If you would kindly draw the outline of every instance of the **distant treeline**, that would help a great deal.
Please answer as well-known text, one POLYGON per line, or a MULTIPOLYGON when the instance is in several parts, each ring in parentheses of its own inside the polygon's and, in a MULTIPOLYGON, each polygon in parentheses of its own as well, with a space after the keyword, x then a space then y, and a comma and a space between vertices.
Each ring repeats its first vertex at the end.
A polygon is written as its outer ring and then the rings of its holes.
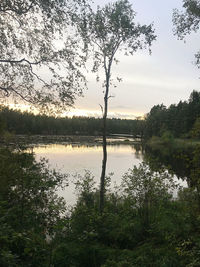
MULTIPOLYGON (((155 105, 146 116, 145 120, 112 119, 108 119, 108 125, 107 130, 108 134, 129 134, 135 136, 139 136, 148 139, 154 136, 161 136, 167 132, 168 133, 175 137, 192 138, 200 138, 200 92, 193 91, 187 101, 181 101, 177 104, 171 104, 168 108, 162 104, 160 105, 155 105)), ((0 132, 6 130, 9 132, 17 134, 30 134, 37 135, 35 134, 48 135, 65 135, 67 134, 72 135, 76 134, 85 135, 98 135, 102 134, 102 119, 100 118, 75 116, 71 118, 67 117, 60 117, 56 118, 52 116, 40 115, 35 115, 32 113, 26 112, 22 112, 19 110, 14 110, 4 106, 0 106, 0 132)))
MULTIPOLYGON (((68 117, 56 118, 52 116, 39 115, 35 115, 32 113, 26 112, 22 112, 19 110, 14 110, 4 106, 0 106, 0 131, 6 130, 12 133, 19 134, 30 134, 37 135, 35 134, 62 135, 68 134, 93 135, 98 135, 102 133, 102 121, 100 118, 88 117, 79 117, 75 116, 71 118, 68 117)), ((142 120, 113 119, 108 119, 108 134, 130 134, 134 136, 141 136, 143 131, 144 125, 144 121, 142 120)))
POLYGON ((147 139, 153 136, 161 136, 167 132, 176 137, 191 138, 200 138, 200 92, 193 91, 189 97, 188 101, 181 101, 177 104, 172 104, 167 108, 163 104, 154 106, 148 114, 145 120, 145 125, 144 134, 147 139))

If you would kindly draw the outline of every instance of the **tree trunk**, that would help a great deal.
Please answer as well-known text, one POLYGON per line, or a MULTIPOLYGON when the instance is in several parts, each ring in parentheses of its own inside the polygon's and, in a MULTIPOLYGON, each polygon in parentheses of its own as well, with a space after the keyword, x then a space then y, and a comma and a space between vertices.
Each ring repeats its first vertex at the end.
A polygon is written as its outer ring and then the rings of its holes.
POLYGON ((103 136, 103 152, 102 169, 100 181, 100 201, 99 205, 100 210, 100 214, 102 214, 104 209, 104 204, 105 186, 105 177, 106 173, 107 155, 107 142, 106 138, 107 132, 107 121, 108 103, 109 84, 110 82, 110 72, 111 64, 109 64, 109 67, 107 71, 106 72, 106 87, 104 99, 104 105, 103 124, 103 133, 102 138, 103 136))
POLYGON ((106 116, 103 117, 103 152, 102 169, 100 181, 100 213, 102 214, 104 207, 104 203, 105 179, 106 170, 107 158, 107 147, 106 132, 107 120, 106 122, 107 113, 106 116))

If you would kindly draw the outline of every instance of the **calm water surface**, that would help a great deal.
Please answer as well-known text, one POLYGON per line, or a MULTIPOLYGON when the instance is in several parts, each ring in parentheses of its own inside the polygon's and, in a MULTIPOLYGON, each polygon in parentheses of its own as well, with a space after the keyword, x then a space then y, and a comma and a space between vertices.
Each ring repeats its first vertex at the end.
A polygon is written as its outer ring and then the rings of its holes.
MULTIPOLYGON (((73 175, 77 173, 84 175, 85 170, 89 170, 95 177, 95 180, 98 185, 100 179, 102 158, 102 146, 77 145, 67 144, 68 145, 60 144, 49 144, 51 145, 38 146, 34 147, 33 151, 34 151, 37 160, 44 157, 49 160, 49 163, 51 167, 61 171, 61 172, 70 174, 69 181, 69 186, 63 191, 58 193, 63 196, 68 204, 74 204, 76 197, 74 193, 73 175)), ((120 184, 122 175, 130 168, 131 168, 135 165, 138 166, 143 159, 142 153, 134 148, 134 146, 128 145, 108 145, 107 148, 108 155, 107 168, 107 174, 113 172, 112 181, 112 187, 115 183, 120 184)))

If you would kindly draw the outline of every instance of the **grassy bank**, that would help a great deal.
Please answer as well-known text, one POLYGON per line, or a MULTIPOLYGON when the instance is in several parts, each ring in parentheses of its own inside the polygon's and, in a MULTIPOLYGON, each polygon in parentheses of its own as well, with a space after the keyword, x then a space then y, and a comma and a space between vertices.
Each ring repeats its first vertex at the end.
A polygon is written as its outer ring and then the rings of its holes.
POLYGON ((183 150, 191 149, 195 149, 196 147, 196 146, 200 145, 200 140, 194 139, 183 139, 179 138, 167 137, 166 138, 153 136, 150 140, 148 140, 146 144, 151 147, 154 148, 161 148, 164 146, 172 147, 175 149, 185 149, 183 150))

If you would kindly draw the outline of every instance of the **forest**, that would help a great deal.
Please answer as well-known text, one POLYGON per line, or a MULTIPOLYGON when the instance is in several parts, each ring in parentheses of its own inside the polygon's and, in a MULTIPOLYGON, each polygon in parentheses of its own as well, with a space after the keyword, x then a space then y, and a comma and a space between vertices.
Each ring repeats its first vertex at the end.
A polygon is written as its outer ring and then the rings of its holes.
POLYGON ((195 138, 199 139, 200 137, 200 95, 199 91, 193 91, 190 95, 189 99, 186 101, 181 101, 177 104, 171 104, 168 108, 162 104, 154 106, 150 111, 147 116, 145 122, 145 127, 144 134, 147 139, 153 136, 162 136, 166 131, 175 137, 184 138, 195 138))
MULTIPOLYGON (((94 8, 89 0, 8 0, 1 0, 0 5, 0 165, 0 266, 5 267, 124 267, 200 267, 200 109, 200 92, 193 90, 187 100, 182 100, 177 104, 172 104, 168 107, 161 103, 152 107, 148 114, 135 120, 109 119, 109 101, 113 96, 110 90, 115 83, 112 76, 113 64, 118 63, 118 51, 130 57, 138 51, 142 52, 147 48, 147 54, 152 54, 151 47, 157 37, 155 33, 154 24, 144 25, 134 21, 136 14, 128 0, 120 0, 94 8), (70 174, 51 166, 47 158, 38 158, 32 147, 25 143, 19 145, 12 137, 19 135, 71 135, 102 136, 101 148, 103 153, 100 178, 98 183, 90 170, 85 170, 84 174, 79 173, 70 180, 70 174), (99 74, 103 74, 102 89, 103 93, 102 118, 76 117, 54 117, 49 115, 53 111, 59 113, 73 106, 76 99, 84 94, 84 88, 87 88, 87 78, 85 74, 90 72, 96 75, 96 81, 100 80, 99 74), (129 146, 131 150, 131 158, 135 152, 138 164, 131 167, 119 178, 120 184, 112 185, 112 173, 107 173, 107 159, 109 155, 107 149, 107 138, 108 134, 127 134, 140 141, 124 144, 122 148, 129 146), (38 110, 38 115, 9 108, 9 103, 27 103, 38 110), (76 198, 74 205, 69 205, 60 192, 69 187, 72 182, 74 187, 76 198), (85 69, 89 64, 90 70, 85 69)), ((200 19, 200 0, 181 0, 183 11, 173 10, 174 35, 182 40, 190 33, 199 31, 200 19)), ((195 54, 196 66, 200 67, 200 51, 195 54)), ((122 158, 117 163, 122 169, 122 158)), ((54 161, 60 156, 54 154, 54 161)), ((64 164, 69 165, 66 159, 64 164)))
MULTIPOLYGON (((35 135, 72 135, 76 134, 83 135, 102 135, 102 127, 103 127, 101 118, 87 117, 79 117, 73 116, 72 118, 66 117, 61 118, 61 117, 56 118, 52 116, 40 115, 35 115, 31 113, 14 110, 7 108, 9 107, 1 106, 0 111, 1 131, 7 131, 14 134, 35 135)), ((143 129, 144 120, 112 119, 108 119, 107 125, 107 130, 108 134, 128 134, 141 137, 143 129)))
MULTIPOLYGON (((168 108, 162 104, 153 106, 150 111, 144 118, 139 118, 134 120, 124 119, 107 119, 107 134, 127 134, 147 140, 154 136, 160 137, 164 134, 167 133, 175 138, 198 139, 200 138, 200 92, 196 91, 192 91, 188 100, 182 100, 177 104, 171 104, 168 108)), ((33 113, 25 112, 18 110, 9 109, 9 107, 1 106, 0 109, 0 118, 1 126, 0 130, 3 132, 7 131, 14 134, 31 135, 75 135, 73 134, 82 135, 101 135, 103 126, 101 118, 87 117, 56 117, 44 115, 34 115, 33 113)))

